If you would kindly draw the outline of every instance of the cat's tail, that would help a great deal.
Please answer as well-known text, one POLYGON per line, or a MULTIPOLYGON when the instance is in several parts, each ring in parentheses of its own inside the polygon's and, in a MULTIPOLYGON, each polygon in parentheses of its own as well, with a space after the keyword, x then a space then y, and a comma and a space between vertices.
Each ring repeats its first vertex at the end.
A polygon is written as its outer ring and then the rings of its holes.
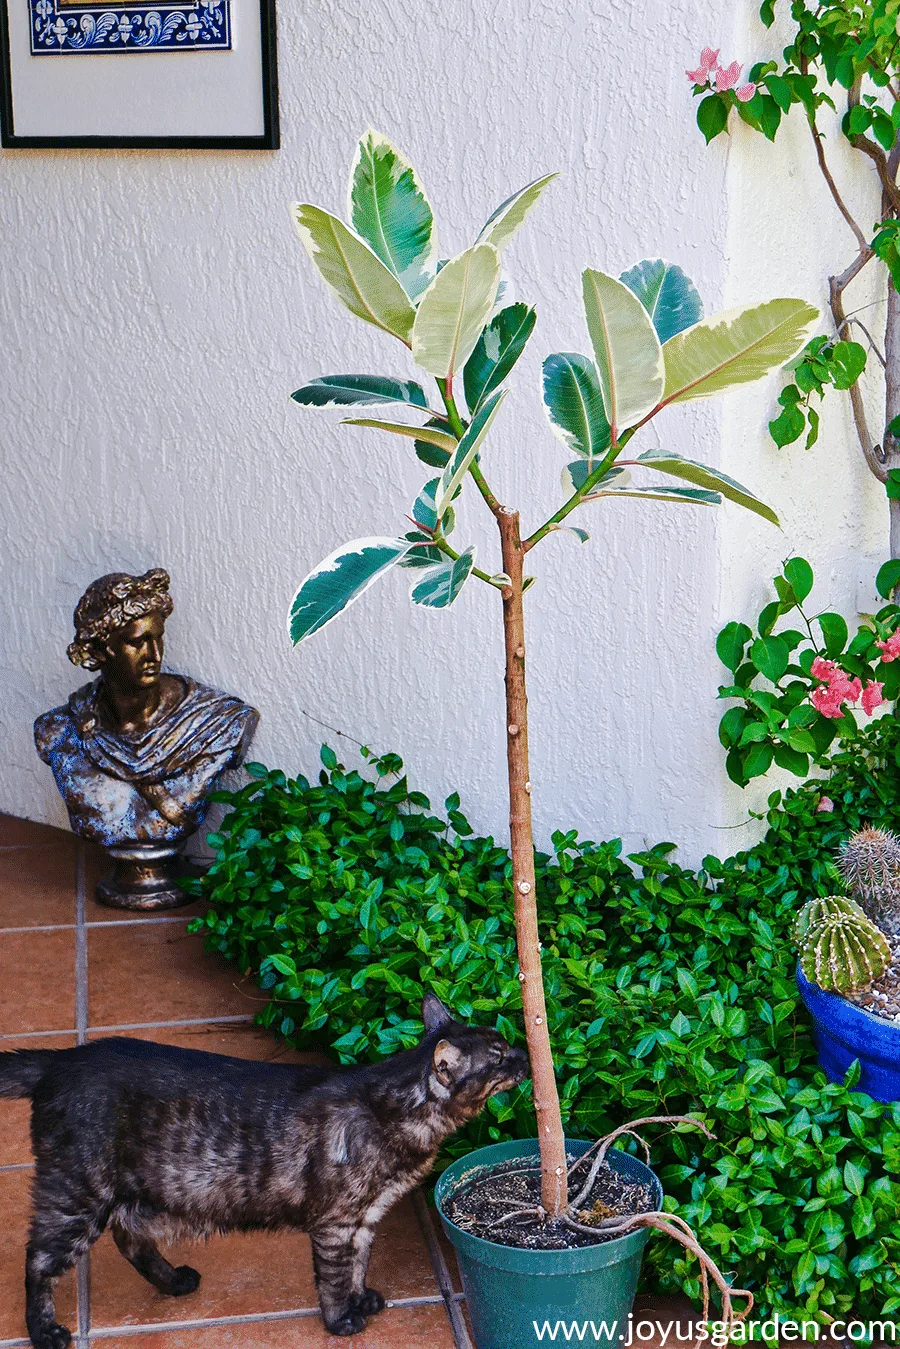
POLYGON ((18 1099, 31 1097, 47 1071, 56 1051, 48 1050, 22 1050, 0 1053, 0 1098, 18 1099))

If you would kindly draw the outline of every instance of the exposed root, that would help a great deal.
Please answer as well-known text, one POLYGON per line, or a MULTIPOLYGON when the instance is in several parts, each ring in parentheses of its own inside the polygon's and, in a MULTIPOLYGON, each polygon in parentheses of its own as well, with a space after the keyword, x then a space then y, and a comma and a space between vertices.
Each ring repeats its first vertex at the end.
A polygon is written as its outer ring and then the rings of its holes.
POLYGON ((701 1246, 689 1225, 676 1215, 656 1211, 648 1213, 633 1215, 620 1219, 606 1220, 598 1224, 589 1226, 577 1221, 567 1214, 562 1219, 565 1226, 583 1233, 592 1233, 599 1230, 621 1236, 644 1227, 650 1227, 661 1232, 681 1245, 699 1260, 703 1298, 703 1321, 709 1320, 709 1278, 713 1280, 722 1297, 722 1319, 725 1324, 725 1334, 729 1333, 735 1323, 744 1319, 752 1309, 754 1300, 752 1293, 747 1290, 732 1288, 716 1264, 701 1246), (735 1296, 747 1300, 743 1312, 735 1313, 732 1300, 735 1296))
MULTIPOLYGON (((635 1131, 644 1125, 668 1123, 672 1124, 690 1123, 700 1130, 709 1138, 713 1138, 712 1133, 703 1122, 691 1116, 657 1116, 642 1118, 621 1126, 597 1142, 581 1156, 569 1171, 569 1179, 579 1165, 596 1152, 593 1164, 584 1185, 576 1198, 570 1201, 569 1212, 580 1208, 590 1193, 599 1172, 604 1163, 607 1151, 615 1140, 624 1135, 638 1136, 635 1131)), ((644 1140, 640 1139, 646 1154, 649 1162, 649 1150, 644 1140)))

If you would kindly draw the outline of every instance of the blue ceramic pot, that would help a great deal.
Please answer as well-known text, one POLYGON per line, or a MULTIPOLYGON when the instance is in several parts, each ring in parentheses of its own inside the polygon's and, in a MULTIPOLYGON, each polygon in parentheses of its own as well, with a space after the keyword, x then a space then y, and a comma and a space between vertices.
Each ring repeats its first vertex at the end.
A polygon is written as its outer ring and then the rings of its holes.
POLYGON ((797 982, 802 998, 813 1019, 815 1038, 821 1064, 831 1082, 843 1082, 848 1067, 856 1059, 860 1061, 861 1073, 858 1089, 883 1102, 900 1101, 900 1025, 875 1016, 837 994, 826 991, 808 981, 798 965, 797 982))

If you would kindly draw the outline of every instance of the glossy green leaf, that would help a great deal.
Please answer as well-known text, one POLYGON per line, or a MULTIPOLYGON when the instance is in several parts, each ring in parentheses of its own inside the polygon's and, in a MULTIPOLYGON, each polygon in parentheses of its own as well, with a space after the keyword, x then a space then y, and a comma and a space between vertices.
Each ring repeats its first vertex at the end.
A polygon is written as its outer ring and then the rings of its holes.
POLYGON ((409 344, 416 313, 401 284, 366 242, 330 213, 310 204, 294 204, 292 213, 296 228, 306 250, 327 285, 351 313, 409 344))
POLYGON ((493 212, 478 235, 477 243, 486 242, 501 250, 508 243, 518 230, 531 210, 535 207, 546 186, 557 177, 558 173, 554 172, 534 181, 510 196, 493 212))
POLYGON ((507 391, 500 388, 483 404, 456 446, 452 455, 444 469, 436 499, 436 509, 439 519, 450 503, 491 428, 507 391))
POLYGON ((883 598, 890 599, 894 589, 900 582, 900 559, 890 559, 879 568, 876 579, 876 587, 878 592, 883 598))
POLYGON ((471 573, 475 557, 475 546, 466 549, 456 560, 449 559, 428 569, 411 587, 410 598, 416 604, 428 607, 441 608, 449 607, 457 597, 463 585, 471 573))
POLYGON ((620 275, 620 280, 637 296, 650 316, 661 343, 703 319, 703 305, 695 286, 680 267, 660 259, 646 259, 620 275))
POLYGON ((357 600, 381 575, 394 566, 411 548, 408 540, 386 537, 372 537, 355 540, 334 551, 305 578, 295 595, 290 610, 288 626, 290 637, 295 645, 328 625, 339 613, 357 600))
POLYGON ((617 433, 633 425, 656 406, 662 397, 665 380, 665 368, 660 341, 644 306, 626 285, 607 274, 587 268, 583 274, 583 298, 588 329, 594 350, 607 420, 617 433))
POLYGON ((422 427, 368 418, 344 418, 341 424, 359 426, 381 430, 430 444, 449 454, 453 453, 457 447, 457 441, 451 434, 428 426, 422 427))
POLYGON ((716 640, 716 650, 720 660, 731 671, 736 671, 742 661, 745 647, 752 635, 750 628, 746 624, 735 622, 730 622, 719 633, 716 640))
POLYGON ((696 117, 698 125, 705 138, 707 145, 726 128, 728 117, 728 106, 720 95, 713 93, 703 98, 698 106, 696 117))
POLYGON ((750 656, 759 671, 774 684, 781 679, 787 670, 790 658, 790 652, 785 642, 778 636, 759 637, 750 646, 750 656))
POLYGON ((523 303, 508 306, 495 315, 479 337, 464 369, 464 387, 467 406, 473 414, 482 401, 504 381, 520 357, 535 326, 536 311, 523 303))
POLYGON ((354 228, 398 279, 408 295, 414 300, 427 287, 433 276, 437 250, 432 211, 410 163, 386 138, 370 129, 360 141, 351 171, 348 213, 354 228))
POLYGON ((468 361, 491 314, 500 278, 500 261, 498 251, 489 244, 481 243, 459 255, 441 269, 420 300, 412 331, 412 351, 417 364, 438 378, 449 378, 468 361))
POLYGON ((721 471, 671 453, 651 449, 638 457, 637 464, 681 478, 698 486, 721 493, 725 497, 777 525, 779 521, 774 511, 740 484, 721 471))
POLYGON ((354 375, 334 375, 313 379, 292 394, 292 398, 302 405, 322 407, 331 406, 407 403, 424 409, 428 406, 425 394, 419 383, 380 376, 354 375))
POLYGON ((847 623, 839 613, 825 612, 817 616, 825 641, 826 653, 830 658, 842 654, 846 645, 848 637, 848 630, 847 623))
POLYGON ((805 559, 798 557, 790 559, 784 566, 784 573, 791 587, 798 602, 802 604, 811 592, 814 582, 813 569, 805 559))
POLYGON ((587 460, 588 472, 595 466, 594 462, 605 455, 610 445, 610 426, 606 416, 598 372, 594 362, 588 358, 574 353, 559 353, 548 356, 543 363, 543 399, 552 429, 568 448, 587 460))
POLYGON ((665 403, 671 403, 715 396, 741 384, 756 380, 782 365, 801 350, 820 314, 815 307, 799 299, 776 299, 760 305, 730 311, 704 320, 669 340, 663 349, 665 361, 665 403))

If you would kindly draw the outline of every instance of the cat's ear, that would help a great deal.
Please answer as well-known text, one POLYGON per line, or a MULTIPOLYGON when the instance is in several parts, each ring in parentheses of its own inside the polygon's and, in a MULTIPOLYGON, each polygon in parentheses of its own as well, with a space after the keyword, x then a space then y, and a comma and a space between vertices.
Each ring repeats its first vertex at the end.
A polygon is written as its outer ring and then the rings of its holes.
POLYGON ((427 992, 423 998, 422 1007, 422 1016, 426 1033, 430 1034, 453 1022, 453 1016, 437 996, 431 992, 427 992))
POLYGON ((446 1039, 442 1039, 436 1044, 433 1055, 433 1065, 435 1073, 438 1079, 444 1086, 448 1086, 454 1079, 460 1064, 464 1058, 463 1052, 446 1039))

